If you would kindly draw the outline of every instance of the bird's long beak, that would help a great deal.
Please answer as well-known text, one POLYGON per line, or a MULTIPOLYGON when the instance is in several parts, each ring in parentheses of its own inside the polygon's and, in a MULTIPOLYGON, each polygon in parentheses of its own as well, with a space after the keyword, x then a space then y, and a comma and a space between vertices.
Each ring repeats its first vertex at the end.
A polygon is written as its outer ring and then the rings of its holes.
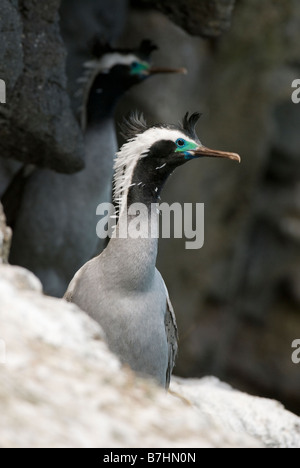
POLYGON ((149 73, 150 75, 157 74, 187 74, 188 72, 186 68, 172 68, 156 67, 152 67, 149 69, 149 73))
POLYGON ((240 163, 241 159, 239 155, 235 153, 221 151, 215 150, 210 149, 203 146, 199 146, 196 150, 189 151, 189 154, 190 153, 196 157, 210 157, 223 158, 230 159, 236 161, 240 163))

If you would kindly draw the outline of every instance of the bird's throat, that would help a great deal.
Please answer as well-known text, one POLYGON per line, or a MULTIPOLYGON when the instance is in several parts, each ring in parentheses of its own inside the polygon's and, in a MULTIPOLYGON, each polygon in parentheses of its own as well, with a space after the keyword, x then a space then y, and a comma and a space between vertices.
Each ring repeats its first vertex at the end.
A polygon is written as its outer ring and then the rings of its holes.
POLYGON ((147 284, 149 285, 154 277, 158 248, 159 226, 159 220, 158 203, 160 199, 160 194, 166 181, 170 174, 170 168, 161 160, 149 157, 140 158, 134 169, 129 185, 124 190, 126 194, 121 202, 119 219, 114 237, 110 242, 107 248, 108 253, 112 256, 116 255, 124 264, 117 266, 127 272, 127 275, 122 276, 122 281, 128 282, 136 288, 142 289, 147 284))
POLYGON ((151 205, 159 202, 161 192, 170 174, 170 171, 166 164, 162 162, 149 162, 148 158, 140 160, 136 166, 128 192, 127 197, 127 207, 135 203, 141 203, 151 209, 151 205))
POLYGON ((102 119, 110 117, 112 118, 114 114, 117 103, 126 90, 126 87, 122 85, 122 82, 117 81, 108 73, 99 73, 98 75, 92 84, 89 92, 88 99, 86 104, 87 124, 89 126, 96 124, 102 119))
POLYGON ((129 206, 124 205, 113 237, 109 243, 107 248, 103 253, 104 255, 108 254, 111 260, 115 258, 117 268, 120 273, 118 280, 122 283, 123 287, 129 287, 138 290, 143 290, 150 285, 154 277, 158 250, 158 214, 156 204, 152 205, 152 210, 144 204, 135 203, 129 206))

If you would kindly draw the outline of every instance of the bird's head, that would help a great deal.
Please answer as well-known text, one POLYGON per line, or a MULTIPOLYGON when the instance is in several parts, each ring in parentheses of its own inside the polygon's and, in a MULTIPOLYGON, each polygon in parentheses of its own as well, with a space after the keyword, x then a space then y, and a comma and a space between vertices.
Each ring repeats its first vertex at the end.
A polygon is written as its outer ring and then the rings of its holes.
POLYGON ((150 40, 143 40, 137 49, 122 49, 113 48, 96 40, 93 47, 93 55, 100 61, 99 65, 103 72, 111 75, 112 78, 118 77, 123 84, 128 88, 141 82, 152 75, 162 73, 186 73, 185 68, 179 68, 157 67, 152 66, 152 62, 151 58, 154 51, 158 50, 158 47, 150 40))
POLYGON ((116 104, 121 96, 132 87, 144 81, 151 76, 159 74, 185 74, 187 69, 181 68, 153 67, 151 59, 152 53, 159 48, 152 41, 148 40, 144 40, 137 49, 116 49, 96 38, 91 45, 91 51, 93 59, 85 64, 86 71, 83 77, 78 80, 84 84, 83 93, 84 97, 83 102, 83 113, 82 117, 83 127, 85 127, 87 121, 95 121, 100 116, 112 113, 116 104))
POLYGON ((140 201, 145 196, 153 200, 160 192, 169 175, 178 167, 191 160, 203 157, 212 157, 235 160, 240 163, 240 155, 233 153, 209 149, 202 145, 196 133, 196 125, 200 117, 199 113, 195 113, 190 116, 186 114, 180 126, 162 124, 149 127, 146 123, 142 115, 133 114, 124 123, 122 127, 123 133, 127 140, 118 154, 115 166, 115 199, 122 204, 130 191, 135 193, 135 201, 140 201))
POLYGON ((135 77, 140 80, 143 80, 151 76, 158 74, 186 74, 187 70, 183 68, 159 67, 153 66, 151 58, 153 53, 159 48, 150 40, 143 40, 138 48, 133 55, 136 59, 132 61, 129 65, 129 73, 131 77, 135 77))

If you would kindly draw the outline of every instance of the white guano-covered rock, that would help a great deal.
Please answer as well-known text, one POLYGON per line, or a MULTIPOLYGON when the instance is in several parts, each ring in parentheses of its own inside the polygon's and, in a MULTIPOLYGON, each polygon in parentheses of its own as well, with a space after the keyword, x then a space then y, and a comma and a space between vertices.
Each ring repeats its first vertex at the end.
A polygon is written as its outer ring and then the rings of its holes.
POLYGON ((252 396, 235 390, 230 386, 221 382, 217 379, 213 377, 208 377, 200 380, 192 379, 188 380, 178 379, 174 379, 173 386, 173 390, 181 394, 186 398, 190 400, 194 407, 201 414, 209 414, 213 419, 225 429, 231 430, 237 433, 250 435, 261 441, 267 448, 300 448, 300 418, 284 409, 280 402, 252 396))
POLYGON ((250 402, 256 399, 205 380, 193 383, 181 381, 172 385, 176 395, 168 394, 153 383, 136 377, 130 370, 122 367, 116 357, 110 353, 105 344, 103 332, 97 324, 76 307, 63 301, 42 296, 40 283, 32 274, 23 269, 1 265, 0 273, 0 447, 103 447, 107 448, 146 447, 151 448, 234 447, 289 446, 289 431, 295 431, 296 418, 274 403, 262 400, 260 408, 261 421, 255 411, 252 416, 250 402), (269 431, 270 440, 265 440, 263 413, 270 413, 270 406, 286 424, 282 438, 269 431), (255 432, 252 427, 259 424, 261 428, 255 432))

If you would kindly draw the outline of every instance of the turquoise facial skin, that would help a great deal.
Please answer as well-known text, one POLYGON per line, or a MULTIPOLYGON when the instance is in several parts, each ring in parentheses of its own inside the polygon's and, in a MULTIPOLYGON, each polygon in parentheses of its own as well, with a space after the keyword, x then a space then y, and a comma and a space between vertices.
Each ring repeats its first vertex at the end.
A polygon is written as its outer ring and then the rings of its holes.
POLYGON ((145 62, 135 62, 131 65, 131 69, 130 74, 133 75, 147 75, 150 69, 150 64, 149 64, 145 62))
POLYGON ((176 152, 184 153, 185 159, 193 159, 198 157, 193 155, 188 151, 193 151, 197 149, 198 147, 197 143, 189 142, 183 139, 180 139, 176 141, 176 143, 178 147, 175 151, 176 152))

